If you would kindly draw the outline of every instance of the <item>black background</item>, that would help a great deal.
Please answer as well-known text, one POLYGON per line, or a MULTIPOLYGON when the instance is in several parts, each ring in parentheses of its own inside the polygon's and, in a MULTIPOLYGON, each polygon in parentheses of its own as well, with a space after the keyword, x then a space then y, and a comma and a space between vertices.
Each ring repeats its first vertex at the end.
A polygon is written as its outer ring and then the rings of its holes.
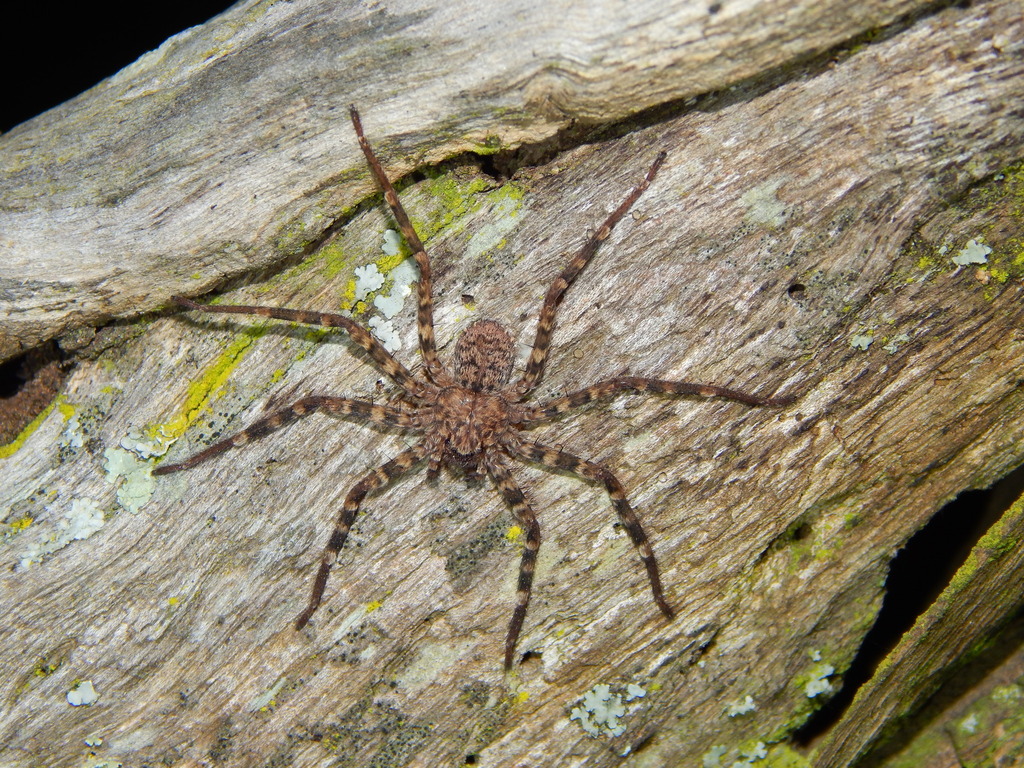
POLYGON ((76 2, 56 5, 30 0, 20 0, 5 7, 0 25, 0 60, 2 104, 0 108, 0 132, 7 132, 13 127, 75 96, 115 73, 181 30, 203 23, 231 6, 231 2, 200 2, 132 3, 76 2))

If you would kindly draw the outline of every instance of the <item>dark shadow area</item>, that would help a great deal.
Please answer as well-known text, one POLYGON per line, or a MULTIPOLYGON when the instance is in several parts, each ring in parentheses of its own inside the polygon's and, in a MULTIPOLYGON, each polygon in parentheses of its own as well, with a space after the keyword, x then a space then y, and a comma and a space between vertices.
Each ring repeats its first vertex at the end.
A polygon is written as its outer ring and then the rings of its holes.
POLYGON ((822 735, 837 723, 861 686, 868 681, 878 665, 948 584, 979 539, 1024 491, 1024 466, 1018 468, 987 490, 966 491, 937 512, 927 525, 917 532, 897 554, 891 563, 886 585, 886 596, 874 626, 865 638, 857 655, 844 677, 842 690, 810 718, 794 737, 798 743, 806 745, 822 735))
POLYGON ((59 8, 43 3, 13 3, 4 9, 4 23, 0 25, 0 74, 4 83, 4 98, 0 104, 0 132, 7 132, 13 127, 87 90, 160 45, 168 38, 190 27, 202 23, 232 6, 227 0, 205 0, 198 2, 144 4, 111 2, 61 4, 59 8))
POLYGON ((61 388, 66 372, 60 352, 54 342, 49 342, 22 355, 0 364, 0 445, 6 445, 16 438, 30 422, 51 405, 61 388))
MULTIPOLYGON (((1013 684, 1021 675, 1021 650, 1024 645, 1024 612, 1018 612, 987 644, 984 652, 956 669, 921 709, 901 722, 895 735, 884 740, 857 763, 857 768, 881 768, 888 764, 889 759, 898 754, 935 722, 948 724, 972 709, 970 702, 991 693, 996 686, 1013 684)), ((990 735, 994 744, 1002 739, 996 727, 990 735)), ((977 765, 977 763, 964 760, 965 765, 977 765)))

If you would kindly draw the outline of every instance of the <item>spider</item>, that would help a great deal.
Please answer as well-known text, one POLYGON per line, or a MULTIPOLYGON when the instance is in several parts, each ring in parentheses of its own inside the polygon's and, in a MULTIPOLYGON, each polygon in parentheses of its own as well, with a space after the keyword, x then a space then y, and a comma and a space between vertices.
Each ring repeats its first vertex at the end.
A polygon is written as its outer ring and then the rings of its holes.
POLYGON ((357 109, 350 107, 350 117, 363 154, 419 267, 417 332, 426 376, 416 377, 365 329, 344 315, 264 306, 204 305, 177 295, 171 301, 199 312, 243 314, 343 329, 402 390, 403 399, 388 405, 329 395, 311 395, 262 418, 240 432, 180 462, 159 467, 153 474, 162 475, 189 469, 220 454, 263 437, 319 410, 375 424, 402 428, 423 435, 420 440, 355 483, 346 496, 336 524, 324 550, 307 606, 294 623, 300 631, 320 607, 329 575, 366 496, 425 461, 428 480, 436 477, 442 465, 461 470, 469 477, 487 474, 527 535, 520 562, 516 601, 505 639, 504 666, 509 670, 529 603, 541 533, 535 511, 509 469, 510 460, 540 464, 604 486, 621 521, 644 564, 655 604, 669 620, 675 612, 666 600, 652 547, 616 476, 604 465, 572 454, 558 447, 525 440, 519 431, 550 420, 571 409, 620 393, 653 393, 725 398, 754 406, 783 406, 793 401, 791 397, 763 397, 715 385, 624 376, 609 378, 567 395, 536 404, 525 402, 543 377, 558 306, 566 292, 614 228, 654 180, 667 155, 661 151, 642 180, 587 241, 548 289, 541 310, 532 350, 521 379, 511 384, 515 346, 510 333, 494 320, 478 320, 467 327, 456 344, 450 368, 439 360, 434 337, 431 264, 423 245, 364 133, 357 109))

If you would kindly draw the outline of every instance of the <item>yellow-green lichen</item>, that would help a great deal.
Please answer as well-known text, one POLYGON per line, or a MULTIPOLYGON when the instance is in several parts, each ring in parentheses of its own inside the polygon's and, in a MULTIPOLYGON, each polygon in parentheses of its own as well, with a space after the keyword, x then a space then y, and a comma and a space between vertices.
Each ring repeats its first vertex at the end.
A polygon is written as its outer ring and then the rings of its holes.
POLYGON ((311 207, 301 212, 300 216, 289 219, 278 229, 274 241, 276 250, 283 254, 297 254, 307 250, 323 229, 321 223, 327 215, 317 207, 311 207))
POLYGON ((32 670, 32 674, 37 677, 46 677, 59 669, 62 663, 62 661, 51 662, 43 658, 39 658, 32 670))
POLYGON ((1020 544, 1017 538, 1007 534, 1007 531, 1019 527, 1019 520, 1024 513, 1024 496, 1013 503, 1010 508, 981 538, 952 578, 943 595, 952 597, 969 587, 976 576, 977 569, 993 557, 1001 557, 1010 552, 1020 544))
POLYGON ((66 422, 74 413, 74 406, 67 406, 71 411, 65 412, 65 398, 61 395, 56 398, 33 419, 23 429, 10 443, 0 446, 0 459, 9 457, 16 453, 24 444, 29 437, 39 428, 54 409, 58 407, 66 422))
POLYGON ((769 749, 768 754, 763 763, 764 768, 811 768, 811 764, 809 760, 785 744, 774 744, 769 749))
POLYGON ((10 535, 14 535, 30 527, 35 519, 28 515, 25 515, 8 523, 7 523, 10 535))
POLYGON ((334 277, 351 268, 354 260, 347 256, 343 245, 338 238, 326 245, 317 252, 316 258, 322 262, 323 275, 329 279, 334 277))
POLYGON ((188 428, 209 408, 210 404, 224 393, 226 384, 236 367, 250 350, 251 345, 265 333, 266 329, 265 325, 247 327, 240 337, 231 343, 204 371, 199 378, 188 386, 184 404, 179 415, 167 422, 148 427, 145 431, 148 438, 161 445, 168 445, 185 433, 188 428))

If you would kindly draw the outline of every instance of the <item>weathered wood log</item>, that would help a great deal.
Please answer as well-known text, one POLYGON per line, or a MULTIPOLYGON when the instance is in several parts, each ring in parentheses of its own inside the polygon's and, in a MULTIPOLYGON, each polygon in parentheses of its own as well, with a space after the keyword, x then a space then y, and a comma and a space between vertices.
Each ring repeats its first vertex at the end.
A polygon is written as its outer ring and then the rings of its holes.
MULTIPOLYGON (((815 755, 821 765, 851 765, 881 743, 887 730, 893 732, 914 712, 1004 627, 1024 602, 1024 518, 1024 497, 1017 501, 984 536, 936 602, 903 637, 899 645, 880 666, 871 680, 860 689, 855 700, 815 755)), ((961 740, 977 741, 998 752, 1009 746, 1017 756, 1021 756, 1022 736, 1010 727, 1006 738, 969 739, 978 730, 990 735, 998 730, 998 720, 982 723, 968 714, 946 722, 949 743, 956 749, 958 730, 961 740)), ((985 750, 972 759, 968 764, 984 760, 985 750)), ((1015 702, 1024 695, 1018 686, 1015 702)))
MULTIPOLYGON (((229 147, 264 130, 244 109, 206 160, 171 163, 161 172, 205 179, 191 199, 147 172, 119 205, 158 212, 117 236, 162 263, 118 281, 110 297, 83 300, 85 321, 158 307, 172 291, 197 294, 228 276, 249 276, 221 301, 351 311, 416 365, 412 278, 386 232, 393 225, 363 166, 341 106, 359 100, 367 133, 394 176, 499 137, 505 148, 552 133, 573 117, 599 125, 660 104, 664 106, 505 181, 471 157, 403 183, 399 191, 433 255, 438 336, 444 354, 468 319, 490 315, 510 328, 525 358, 544 291, 572 252, 638 180, 659 150, 669 152, 664 170, 564 299, 542 399, 624 371, 798 396, 795 406, 769 410, 703 399, 619 398, 535 431, 537 438, 605 463, 621 478, 658 552, 675 621, 666 622, 651 601, 643 571, 602 490, 565 476, 516 468, 540 517, 545 540, 515 672, 503 675, 500 661, 522 543, 494 490, 445 473, 432 485, 417 474, 368 499, 309 630, 292 630, 346 488, 406 445, 402 435, 317 416, 181 474, 153 479, 156 462, 176 460, 308 393, 390 398, 391 388, 346 338, 284 324, 168 313, 98 332, 54 405, 2 458, 6 520, 0 734, 10 765, 78 765, 86 756, 127 765, 622 765, 700 765, 790 749, 785 740, 836 688, 879 608, 888 559, 942 504, 964 488, 985 486, 1024 461, 1021 361, 1024 278, 1018 210, 1024 187, 1024 25, 1014 1, 935 10, 822 59, 690 103, 665 101, 702 90, 697 80, 639 98, 647 57, 621 58, 628 98, 606 80, 560 91, 569 76, 538 74, 523 90, 532 120, 464 116, 441 141, 432 100, 393 79, 426 81, 435 58, 406 43, 422 17, 389 13, 342 52, 349 63, 374 62, 378 88, 329 99, 328 115, 283 95, 289 60, 267 57, 269 43, 243 26, 232 55, 277 78, 268 147, 292 104, 289 146, 306 148, 299 124, 324 132, 299 155, 257 152, 241 175, 229 147), (193 260, 168 260, 177 236, 193 260), (391 56, 355 57, 374 43, 391 56), (212 256, 218 231, 230 259, 212 256), (376 271, 387 281, 361 298, 376 271)), ((788 54, 772 63, 754 46, 708 81, 764 71, 836 39, 785 33, 788 54)), ((11 332, 14 350, 61 327, 43 311, 11 332)), ((496 90, 461 61, 467 100, 496 90)), ((218 69, 176 65, 184 94, 218 69)))
POLYGON ((490 152, 538 143, 577 123, 603 125, 654 106, 716 90, 813 54, 928 5, 920 0, 871 0, 851 10, 845 2, 763 2, 750 9, 682 4, 667 9, 661 0, 642 0, 625 9, 619 4, 540 3, 484 9, 468 4, 391 3, 385 6, 308 2, 241 6, 181 34, 85 94, 5 134, 0 145, 0 360, 80 327, 158 309, 172 293, 201 293, 232 277, 249 277, 316 250, 349 209, 374 191, 346 120, 348 104, 361 106, 397 175, 466 152, 490 152))

